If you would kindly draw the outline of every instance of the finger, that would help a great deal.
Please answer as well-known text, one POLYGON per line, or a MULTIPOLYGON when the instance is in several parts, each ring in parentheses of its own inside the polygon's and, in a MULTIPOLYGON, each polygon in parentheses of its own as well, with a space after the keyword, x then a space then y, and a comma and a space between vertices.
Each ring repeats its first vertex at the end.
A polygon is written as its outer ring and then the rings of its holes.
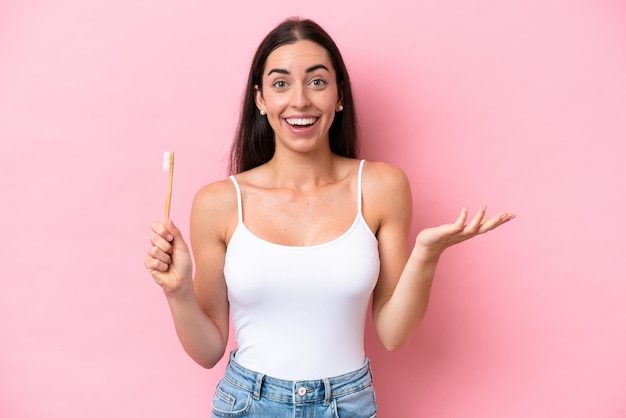
POLYGON ((455 222, 454 225, 458 230, 462 230, 464 228, 468 213, 468 209, 467 207, 463 207, 461 213, 455 222))
MULTIPOLYGON (((157 221, 152 224, 152 228, 153 232, 159 235, 164 239, 167 241, 172 241, 174 237, 171 230, 164 224, 161 222, 157 221)), ((177 231, 178 231, 176 227, 173 228, 177 231)), ((170 224, 173 226, 173 223, 170 224)))
POLYGON ((182 251, 188 251, 187 245, 181 234, 180 230, 176 227, 171 219, 166 220, 166 226, 169 231, 171 235, 172 239, 169 240, 174 247, 182 251))
POLYGON ((161 250, 157 247, 152 247, 148 252, 149 256, 162 262, 169 265, 172 261, 171 256, 170 254, 161 250))
POLYGON ((153 234, 150 240, 151 244, 158 249, 166 253, 171 253, 172 251, 172 244, 160 235, 156 233, 154 234, 153 234))
POLYGON ((480 231, 482 222, 484 218, 486 211, 486 205, 482 204, 479 209, 479 210, 474 217, 470 223, 465 229, 473 233, 476 233, 480 231))
POLYGON ((169 269, 169 265, 159 260, 149 256, 144 260, 144 264, 149 273, 153 275, 153 278, 155 273, 164 272, 165 272, 169 269))
POLYGON ((479 233, 484 233, 492 230, 496 228, 513 219, 515 215, 504 212, 499 215, 488 220, 482 224, 480 228, 479 233))
POLYGON ((180 231, 175 225, 173 221, 173 220, 168 218, 165 225, 166 229, 171 233, 173 237, 176 236, 180 236, 180 231))

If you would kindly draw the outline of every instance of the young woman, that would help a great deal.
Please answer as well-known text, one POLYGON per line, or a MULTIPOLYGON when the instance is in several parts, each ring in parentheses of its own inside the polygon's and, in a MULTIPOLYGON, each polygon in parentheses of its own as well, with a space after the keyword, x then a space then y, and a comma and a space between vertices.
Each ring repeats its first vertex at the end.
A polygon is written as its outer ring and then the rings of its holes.
POLYGON ((420 231, 410 254, 405 250, 413 211, 409 183, 402 171, 387 164, 358 160, 355 110, 348 74, 338 48, 326 32, 311 20, 287 19, 264 38, 253 59, 231 161, 231 177, 203 187, 194 200, 191 218, 191 242, 195 259, 195 276, 188 246, 172 221, 154 223, 150 250, 144 264, 166 295, 181 343, 188 354, 201 365, 210 369, 225 355, 231 314, 238 347, 231 355, 227 369, 215 392, 211 412, 218 417, 376 417, 376 405, 369 366, 362 343, 368 304, 371 296, 373 322, 384 347, 393 351, 404 343, 425 314, 437 261, 446 248, 500 226, 515 216, 506 212, 486 220, 484 205, 470 221, 465 208, 454 223, 420 231))

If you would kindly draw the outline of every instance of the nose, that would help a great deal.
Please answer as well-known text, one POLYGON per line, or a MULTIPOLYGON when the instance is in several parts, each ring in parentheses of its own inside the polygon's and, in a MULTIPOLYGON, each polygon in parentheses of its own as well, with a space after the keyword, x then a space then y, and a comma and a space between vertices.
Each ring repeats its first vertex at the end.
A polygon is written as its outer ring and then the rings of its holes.
POLYGON ((305 108, 309 106, 310 102, 306 88, 307 87, 301 84, 297 86, 291 91, 293 92, 291 100, 293 107, 298 108, 305 108))

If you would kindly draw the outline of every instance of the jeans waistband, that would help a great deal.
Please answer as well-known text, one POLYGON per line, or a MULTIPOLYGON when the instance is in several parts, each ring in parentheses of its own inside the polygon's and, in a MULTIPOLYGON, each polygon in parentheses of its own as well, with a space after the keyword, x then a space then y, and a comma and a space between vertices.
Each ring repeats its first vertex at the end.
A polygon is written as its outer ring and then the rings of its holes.
POLYGON ((357 370, 339 376, 313 380, 283 380, 268 376, 248 369, 237 363, 234 358, 236 350, 230 353, 229 362, 223 378, 238 387, 252 393, 255 399, 265 398, 284 402, 303 403, 324 401, 324 405, 328 405, 332 399, 358 391, 372 385, 372 377, 369 360, 367 358, 362 367, 357 370))

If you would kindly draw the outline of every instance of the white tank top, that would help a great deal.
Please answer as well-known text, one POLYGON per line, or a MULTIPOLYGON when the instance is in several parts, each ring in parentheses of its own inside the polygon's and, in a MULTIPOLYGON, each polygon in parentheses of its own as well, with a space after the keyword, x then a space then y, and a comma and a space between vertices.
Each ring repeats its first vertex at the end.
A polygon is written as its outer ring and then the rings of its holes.
POLYGON ((271 243, 256 236, 248 230, 243 220, 241 189, 234 176, 230 177, 237 191, 239 221, 227 247, 224 271, 233 324, 238 347, 235 359, 244 367, 276 378, 291 380, 309 380, 337 376, 358 369, 365 362, 364 343, 364 330, 370 296, 377 282, 380 265, 377 240, 362 215, 361 181, 363 164, 361 160, 358 173, 358 211, 351 227, 340 236, 324 244, 309 246, 288 246, 271 243))

